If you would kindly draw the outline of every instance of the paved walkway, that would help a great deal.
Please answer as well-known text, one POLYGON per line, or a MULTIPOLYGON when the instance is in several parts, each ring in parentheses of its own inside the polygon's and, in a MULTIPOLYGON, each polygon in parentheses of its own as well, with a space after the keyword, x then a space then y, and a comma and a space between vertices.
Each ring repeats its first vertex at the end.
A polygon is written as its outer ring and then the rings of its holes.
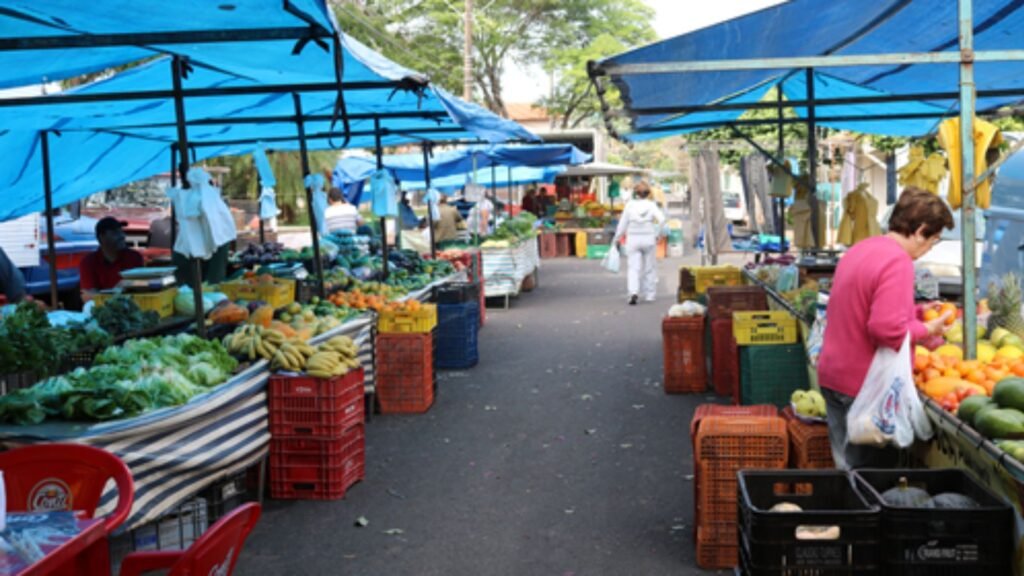
POLYGON ((694 563, 691 449, 687 426, 694 408, 705 396, 668 396, 663 393, 660 320, 672 303, 679 260, 662 262, 658 302, 631 307, 625 304, 625 278, 603 272, 596 261, 544 260, 539 288, 516 299, 509 311, 488 309, 488 323, 481 333, 480 365, 465 372, 439 372, 439 397, 429 413, 418 416, 376 416, 367 426, 367 480, 353 487, 345 500, 334 502, 267 502, 263 516, 238 564, 239 575, 466 575, 643 576, 703 574, 694 563), (354 525, 359 516, 370 521, 364 528, 354 525))

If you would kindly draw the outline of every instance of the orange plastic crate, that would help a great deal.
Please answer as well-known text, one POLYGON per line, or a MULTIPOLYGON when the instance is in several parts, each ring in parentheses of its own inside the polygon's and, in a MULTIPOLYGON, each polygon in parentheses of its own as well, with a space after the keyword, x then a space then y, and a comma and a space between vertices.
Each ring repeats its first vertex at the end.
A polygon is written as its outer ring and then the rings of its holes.
POLYGON ((434 401, 433 334, 396 333, 394 334, 378 334, 376 352, 376 393, 381 413, 422 413, 427 411, 434 401))
POLYGON ((665 317, 662 323, 664 370, 663 386, 666 393, 698 393, 706 391, 707 385, 704 345, 704 316, 697 317, 665 317))
POLYGON ((744 417, 752 416, 755 417, 777 417, 779 413, 777 408, 773 405, 767 404, 743 406, 712 404, 701 404, 695 410, 692 418, 690 427, 691 441, 696 445, 697 432, 701 421, 705 418, 711 416, 744 417))
POLYGON ((731 569, 739 564, 739 549, 738 526, 734 524, 720 524, 722 525, 699 526, 697 530, 696 559, 698 566, 707 569, 731 569))
POLYGON ((771 468, 784 467, 788 461, 788 433, 785 420, 777 417, 733 416, 709 416, 702 421, 697 432, 696 449, 696 458, 698 462, 735 460, 773 463, 778 462, 777 466, 766 466, 771 468))
POLYGON ((791 406, 783 409, 783 414, 787 421, 787 425, 790 438, 790 466, 799 469, 831 469, 835 467, 827 425, 822 423, 805 423, 794 417, 791 406))

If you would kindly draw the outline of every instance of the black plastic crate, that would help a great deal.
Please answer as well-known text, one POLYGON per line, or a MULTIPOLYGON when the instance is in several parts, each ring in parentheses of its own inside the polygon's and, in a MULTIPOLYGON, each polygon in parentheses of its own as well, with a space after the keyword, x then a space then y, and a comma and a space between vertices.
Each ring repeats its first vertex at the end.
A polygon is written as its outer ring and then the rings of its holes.
POLYGON ((870 503, 881 505, 882 510, 883 558, 889 573, 913 576, 959 576, 1011 574, 1014 554, 1014 521, 1012 508, 963 471, 958 469, 920 470, 895 470, 863 469, 853 472, 857 488, 870 503), (966 495, 978 503, 980 508, 961 509, 906 508, 890 506, 882 500, 881 494, 899 483, 901 477, 905 477, 909 485, 923 489, 931 495, 951 492, 966 495))
POLYGON ((207 502, 209 523, 212 524, 225 515, 247 502, 258 500, 259 479, 261 464, 257 463, 241 471, 234 473, 203 490, 199 495, 207 502))
POLYGON ((432 295, 432 300, 438 304, 460 304, 468 302, 478 302, 479 298, 480 284, 475 282, 471 283, 465 282, 454 282, 433 288, 432 295))
POLYGON ((479 303, 475 301, 458 304, 438 304, 438 324, 435 332, 434 345, 434 364, 436 368, 447 369, 462 369, 474 366, 479 362, 478 341, 479 319, 479 303))
POLYGON ((834 470, 793 470, 751 471, 738 471, 739 540, 740 556, 744 573, 751 575, 796 576, 838 576, 881 573, 880 510, 857 492, 851 478, 846 472, 834 470), (803 510, 798 512, 771 511, 771 507, 784 502, 798 505, 803 510), (816 528, 831 528, 832 534, 814 534, 816 528))

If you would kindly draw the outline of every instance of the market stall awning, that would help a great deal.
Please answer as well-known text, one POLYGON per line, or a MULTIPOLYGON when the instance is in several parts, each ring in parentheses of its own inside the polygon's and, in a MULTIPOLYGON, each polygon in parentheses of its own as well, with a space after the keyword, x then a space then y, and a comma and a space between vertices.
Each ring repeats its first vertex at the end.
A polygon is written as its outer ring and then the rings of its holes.
POLYGON ((625 175, 648 174, 647 170, 639 168, 602 162, 593 162, 591 163, 568 167, 561 175, 567 177, 587 177, 608 176, 625 175))
MULTIPOLYGON (((298 149, 296 101, 301 105, 308 149, 387 146, 429 141, 502 141, 512 139, 536 140, 536 136, 516 124, 432 86, 426 79, 383 58, 348 36, 340 35, 343 57, 343 89, 339 93, 331 51, 310 45, 297 54, 268 49, 261 69, 245 67, 227 71, 196 62, 183 84, 189 144, 194 159, 251 153, 261 142, 271 149, 298 149)), ((57 206, 99 191, 168 170, 171 165, 171 148, 177 141, 170 57, 161 57, 106 79, 52 97, 0 102, 0 123, 8 130, 0 134, 0 151, 8 160, 0 170, 0 221, 43 209, 42 165, 39 148, 39 130, 53 131, 50 141, 54 199, 57 206)), ((223 52, 244 51, 244 46, 223 47, 223 52)), ((219 53, 210 59, 226 62, 232 59, 219 53)))
MULTIPOLYGON (((445 194, 453 194, 461 191, 463 187, 475 180, 475 184, 489 188, 502 188, 537 183, 551 183, 565 172, 566 166, 535 167, 522 166, 509 168, 500 168, 493 171, 489 168, 477 170, 475 174, 471 173, 454 175, 431 180, 431 187, 440 191, 445 194)), ((414 191, 425 189, 425 181, 409 181, 402 184, 404 189, 414 191)))
POLYGON ((244 63, 258 68, 265 52, 251 48, 256 44, 279 43, 285 55, 297 46, 327 41, 335 34, 334 17, 324 0, 235 0, 215 4, 204 0, 145 0, 93 3, 76 0, 33 0, 29 2, 5 3, 0 15, 0 89, 52 82, 101 71, 165 54, 174 53, 205 61, 209 66, 232 57, 234 67, 244 63), (241 42, 250 49, 225 52, 227 48, 241 42))
MULTIPOLYGON (((863 132, 909 136, 931 132, 942 117, 957 113, 958 58, 957 2, 942 0, 889 0, 874 2, 823 2, 819 0, 793 0, 736 19, 649 45, 597 62, 592 72, 609 76, 622 92, 625 112, 632 117, 636 140, 695 131, 732 122, 779 83, 788 101, 806 101, 809 93, 804 69, 772 68, 744 64, 753 60, 824 56, 861 57, 880 54, 937 52, 957 56, 935 63, 907 65, 898 62, 814 68, 814 95, 817 100, 842 100, 829 104, 819 102, 815 108, 820 124, 863 132), (901 101, 881 101, 888 96, 900 97, 901 101), (726 61, 744 61, 729 68, 726 61)), ((1024 24, 1024 4, 1016 0, 974 0, 974 50, 989 51, 1020 49, 1019 31, 1024 24)), ((975 63, 979 110, 988 110, 1024 99, 1024 61, 980 61, 975 63)), ((806 118, 806 109, 797 106, 797 115, 806 118)))
MULTIPOLYGON (((439 182, 445 177, 462 176, 458 181, 460 186, 466 181, 465 177, 477 169, 496 167, 561 167, 585 163, 592 157, 569 144, 539 144, 535 145, 508 145, 474 146, 438 153, 429 159, 429 167, 432 183, 439 182)), ((381 164, 408 188, 407 183, 417 182, 422 189, 425 179, 425 167, 423 154, 383 155, 381 164)), ((376 159, 356 156, 339 159, 334 172, 334 185, 343 186, 368 179, 376 169, 376 159)), ((541 177, 542 171, 521 171, 523 177, 541 177)), ((525 180, 524 183, 541 181, 545 180, 525 180)))

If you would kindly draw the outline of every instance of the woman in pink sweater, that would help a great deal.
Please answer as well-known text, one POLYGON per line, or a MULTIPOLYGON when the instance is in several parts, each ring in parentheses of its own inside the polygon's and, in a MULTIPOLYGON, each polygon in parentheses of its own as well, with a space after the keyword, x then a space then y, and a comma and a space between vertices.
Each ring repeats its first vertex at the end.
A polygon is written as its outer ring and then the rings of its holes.
POLYGON ((899 350, 908 330, 915 341, 944 331, 945 316, 924 324, 917 319, 914 297, 915 274, 913 261, 924 255, 939 241, 943 229, 952 229, 954 224, 951 210, 938 196, 915 188, 907 188, 900 197, 892 213, 887 234, 858 242, 841 259, 834 278, 828 308, 824 342, 818 365, 818 378, 827 407, 830 442, 837 467, 844 469, 867 467, 893 467, 898 463, 899 452, 894 448, 880 448, 847 444, 846 424, 847 412, 862 386, 876 351, 880 346, 899 350))

